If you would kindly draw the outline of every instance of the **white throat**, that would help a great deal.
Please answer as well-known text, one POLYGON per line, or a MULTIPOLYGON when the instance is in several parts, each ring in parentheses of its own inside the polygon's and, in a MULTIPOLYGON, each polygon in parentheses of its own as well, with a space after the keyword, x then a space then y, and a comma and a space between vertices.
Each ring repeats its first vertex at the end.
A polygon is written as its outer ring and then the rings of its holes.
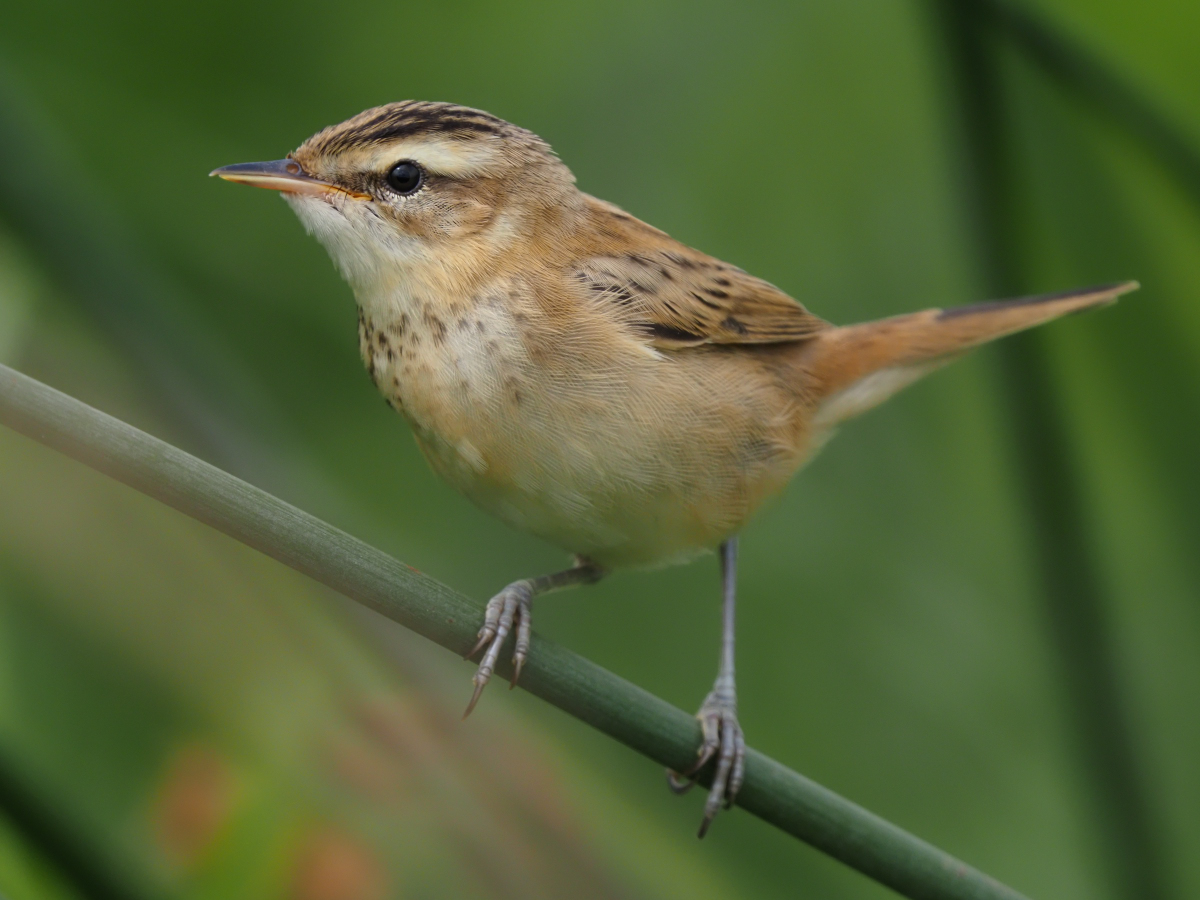
POLYGON ((383 298, 393 298, 404 285, 420 279, 420 275, 432 262, 427 246, 421 239, 402 233, 372 209, 371 203, 333 194, 329 199, 295 194, 283 194, 305 227, 327 250, 344 278, 351 286, 360 304, 366 308, 378 305, 383 298))

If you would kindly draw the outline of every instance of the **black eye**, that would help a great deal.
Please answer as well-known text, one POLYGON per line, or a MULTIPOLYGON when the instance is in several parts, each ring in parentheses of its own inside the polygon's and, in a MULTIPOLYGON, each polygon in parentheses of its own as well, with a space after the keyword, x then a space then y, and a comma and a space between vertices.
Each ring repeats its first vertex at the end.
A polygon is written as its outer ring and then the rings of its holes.
POLYGON ((412 194, 421 186, 423 179, 422 169, 415 163, 411 161, 403 161, 396 164, 389 172, 386 179, 389 186, 398 193, 404 195, 412 194))

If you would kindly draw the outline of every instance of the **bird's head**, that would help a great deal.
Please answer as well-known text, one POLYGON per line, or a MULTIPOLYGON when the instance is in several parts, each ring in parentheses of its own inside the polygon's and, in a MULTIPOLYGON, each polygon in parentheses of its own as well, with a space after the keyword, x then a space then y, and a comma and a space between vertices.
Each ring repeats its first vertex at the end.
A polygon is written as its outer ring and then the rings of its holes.
POLYGON ((360 297, 429 275, 429 268, 467 278, 496 265, 501 257, 521 256, 521 241, 550 240, 570 225, 572 211, 581 201, 570 172, 537 135, 484 112, 447 103, 404 101, 374 108, 316 134, 281 161, 226 166, 211 173, 223 179, 281 191, 309 231, 323 243, 360 297))

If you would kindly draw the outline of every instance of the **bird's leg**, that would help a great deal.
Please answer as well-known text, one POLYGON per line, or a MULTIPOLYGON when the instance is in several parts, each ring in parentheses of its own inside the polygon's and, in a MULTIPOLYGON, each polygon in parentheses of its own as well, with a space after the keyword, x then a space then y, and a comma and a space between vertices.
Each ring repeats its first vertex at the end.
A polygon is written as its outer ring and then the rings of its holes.
POLYGON ((703 838, 719 809, 731 806, 743 782, 746 750, 743 733, 738 722, 734 666, 737 539, 733 537, 722 544, 720 551, 723 581, 723 627, 720 666, 713 690, 708 694, 697 715, 702 727, 702 739, 696 763, 681 775, 668 770, 668 781, 674 791, 681 794, 691 788, 699 771, 712 759, 716 757, 716 768, 698 835, 703 838))
POLYGON ((556 573, 518 581, 510 584, 492 598, 487 605, 484 623, 478 634, 478 641, 467 655, 468 660, 486 645, 487 649, 473 678, 474 692, 464 715, 464 719, 473 710, 492 675, 502 647, 509 633, 516 628, 511 687, 515 686, 528 655, 531 636, 531 608, 533 598, 541 594, 579 584, 596 582, 605 574, 600 567, 583 557, 576 557, 574 567, 556 573))

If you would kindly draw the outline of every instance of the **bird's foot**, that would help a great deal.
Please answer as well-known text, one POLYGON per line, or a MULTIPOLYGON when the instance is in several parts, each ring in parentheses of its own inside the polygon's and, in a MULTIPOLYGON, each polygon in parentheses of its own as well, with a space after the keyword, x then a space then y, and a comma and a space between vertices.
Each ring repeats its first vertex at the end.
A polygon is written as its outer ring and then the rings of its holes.
POLYGON ((743 733, 737 718, 736 694, 730 689, 715 688, 707 697, 697 714, 702 727, 702 741, 698 751, 696 763, 683 774, 668 770, 668 783, 675 793, 684 793, 692 787, 699 772, 715 757, 716 769, 706 803, 698 836, 703 838, 719 809, 731 807, 743 782, 746 747, 743 733))
POLYGON ((509 633, 516 629, 516 638, 513 659, 513 674, 511 686, 515 686, 528 655, 531 633, 531 614, 533 587, 531 580, 522 580, 510 584, 488 602, 485 614, 485 621, 478 634, 478 641, 465 658, 469 659, 486 646, 486 651, 473 678, 474 690, 473 695, 464 714, 464 719, 471 713, 492 676, 502 647, 509 633))

